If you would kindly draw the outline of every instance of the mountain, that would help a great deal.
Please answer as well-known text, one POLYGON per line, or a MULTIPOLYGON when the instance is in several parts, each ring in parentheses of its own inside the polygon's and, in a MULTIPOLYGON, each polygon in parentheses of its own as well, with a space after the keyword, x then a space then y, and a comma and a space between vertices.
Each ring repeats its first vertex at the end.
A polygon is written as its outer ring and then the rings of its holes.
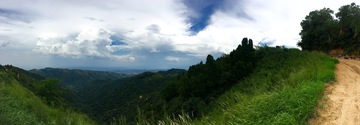
MULTIPOLYGON (((156 106, 163 106, 163 101, 161 97, 160 92, 169 81, 174 80, 180 75, 185 73, 187 71, 180 69, 171 69, 166 71, 152 72, 147 72, 137 75, 129 77, 125 77, 117 80, 99 80, 95 81, 90 85, 79 91, 80 95, 80 98, 84 99, 82 105, 78 108, 85 107, 87 108, 83 108, 87 114, 98 121, 106 122, 108 123, 114 120, 123 116, 126 116, 128 121, 134 121, 134 120, 138 114, 138 108, 148 112, 150 114, 151 110, 157 113, 152 115, 159 115, 163 114, 161 108, 156 106)), ((155 116, 158 118, 164 116, 155 116)), ((148 113, 147 116, 151 116, 148 113)))
POLYGON ((154 72, 163 71, 166 69, 133 69, 117 67, 71 67, 67 69, 78 69, 82 70, 99 71, 112 72, 122 74, 131 75, 135 75, 140 74, 146 72, 154 72))
POLYGON ((244 38, 241 44, 230 53, 214 59, 212 55, 207 56, 206 61, 190 66, 188 70, 177 69, 155 72, 145 72, 137 75, 129 76, 114 73, 90 71, 46 68, 41 70, 26 71, 12 66, 0 66, 0 94, 4 95, 0 97, 0 110, 5 117, 0 116, 0 123, 9 124, 22 124, 22 122, 31 124, 48 123, 53 119, 59 124, 73 122, 77 124, 93 124, 93 119, 98 124, 306 124, 309 118, 314 116, 318 103, 324 92, 325 84, 335 80, 334 70, 337 60, 321 53, 301 51, 297 49, 262 47, 253 48, 251 39, 244 38), (83 112, 86 116, 74 112, 83 112), (59 114, 48 114, 52 111, 59 114), (16 113, 20 114, 20 118, 16 117, 16 113))
POLYGON ((101 80, 108 79, 113 80, 125 77, 128 75, 116 73, 104 71, 92 71, 88 70, 70 69, 50 68, 45 68, 43 69, 36 69, 30 70, 30 72, 41 75, 42 76, 48 78, 57 78, 61 80, 61 83, 65 85, 70 88, 77 90, 81 89, 89 84, 93 81, 103 79, 101 80))
MULTIPOLYGON (((43 84, 38 83, 45 79, 37 74, 33 74, 24 70, 10 65, 2 66, 0 64, 0 113, 1 111, 0 120, 0 124, 4 125, 11 124, 71 124, 77 125, 84 124, 95 124, 95 122, 89 119, 86 115, 80 114, 75 112, 70 109, 62 109, 58 107, 51 106, 46 103, 51 95, 39 96, 39 93, 42 93, 41 89, 37 89, 43 84)), ((55 88, 53 89, 57 90, 60 88, 55 88)))
MULTIPOLYGON (((137 114, 136 110, 139 108, 149 111, 151 110, 151 105, 161 106, 164 102, 161 97, 160 93, 164 86, 168 81, 175 80, 179 75, 184 74, 187 70, 179 69, 171 69, 166 71, 150 72, 146 72, 132 76, 104 71, 96 71, 72 69, 48 68, 44 69, 36 70, 30 70, 31 74, 39 75, 43 78, 57 78, 61 80, 62 85, 70 90, 63 94, 64 100, 70 103, 71 108, 85 113, 90 117, 100 123, 110 123, 116 118, 126 116, 129 123, 133 121, 137 114)), ((155 110, 160 111, 160 108, 155 110)), ((146 115, 150 117, 150 114, 146 115)))

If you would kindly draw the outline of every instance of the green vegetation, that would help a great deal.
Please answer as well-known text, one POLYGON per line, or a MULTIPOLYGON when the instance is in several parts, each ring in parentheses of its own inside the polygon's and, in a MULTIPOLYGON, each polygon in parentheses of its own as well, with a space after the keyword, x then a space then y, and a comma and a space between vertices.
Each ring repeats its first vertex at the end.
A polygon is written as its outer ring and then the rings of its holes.
MULTIPOLYGON (((84 105, 88 105, 85 103, 83 103, 85 98, 82 96, 82 90, 87 92, 90 87, 100 86, 107 81, 116 80, 122 78, 127 77, 127 75, 110 72, 100 71, 81 70, 75 69, 46 68, 37 70, 35 69, 29 71, 30 74, 42 77, 44 80, 44 77, 53 80, 45 80, 38 83, 39 85, 34 89, 30 87, 37 96, 47 95, 52 93, 52 94, 56 93, 62 97, 50 96, 49 100, 45 103, 62 107, 70 108, 77 111, 84 111, 84 105), (60 90, 48 89, 52 87, 58 88, 60 90), (103 81, 95 83, 99 85, 94 85, 95 81, 103 81)), ((91 95, 93 93, 85 93, 91 95)), ((28 80, 32 77, 28 77, 27 80, 28 80)))
MULTIPOLYGON (((33 92, 26 88, 16 80, 22 77, 22 74, 26 78, 31 78, 19 72, 16 74, 21 74, 17 79, 13 77, 14 71, 9 69, 10 66, 0 66, 0 124, 4 125, 11 124, 34 124, 39 125, 44 124, 48 125, 49 124, 60 125, 75 124, 93 124, 95 123, 84 115, 78 114, 70 110, 62 110, 54 107, 50 107, 42 102, 45 100, 42 100, 36 96, 35 96, 33 92)), ((31 79, 28 80, 31 81, 31 79)))
MULTIPOLYGON (((75 105, 71 102, 64 101, 62 94, 73 89, 67 89, 60 85, 58 79, 36 79, 30 76, 37 74, 22 75, 26 72, 20 74, 34 83, 30 83, 22 85, 13 83, 32 94, 34 99, 28 98, 30 102, 35 100, 42 105, 40 114, 51 112, 62 113, 57 108, 70 110, 59 117, 49 114, 43 119, 35 119, 31 122, 45 121, 50 122, 58 117, 58 122, 69 121, 68 114, 73 114, 71 109, 83 112, 100 124, 173 124, 177 123, 184 124, 303 124, 313 115, 319 99, 323 96, 324 84, 334 80, 334 71, 336 60, 318 52, 304 52, 296 49, 261 47, 253 50, 251 39, 244 38, 242 44, 232 52, 215 60, 210 54, 207 58, 205 64, 201 62, 190 67, 188 71, 174 69, 155 73, 147 72, 134 76, 121 78, 117 80, 105 79, 96 79, 76 92, 79 104, 75 105), (21 86, 30 86, 28 90, 21 86), (72 108, 66 106, 69 102, 72 108), (51 108, 44 104, 48 104, 51 108)), ((87 116, 77 116, 80 121, 75 122, 88 122, 87 116)), ((9 72, 16 83, 17 73, 9 72)), ((12 101, 27 101, 24 99, 15 99, 12 101)), ((24 108, 24 110, 30 110, 35 108, 24 108)), ((38 112, 29 112, 36 114, 38 112)))
POLYGON ((258 62, 255 72, 249 77, 239 82, 229 91, 225 93, 212 103, 213 110, 205 116, 195 121, 194 124, 279 124, 306 124, 308 118, 312 117, 315 113, 318 102, 319 99, 323 96, 325 83, 328 83, 335 80, 334 71, 337 60, 330 58, 327 56, 320 53, 312 52, 302 52, 297 50, 289 49, 262 48, 258 51, 263 51, 268 54, 258 62))
POLYGON ((81 104, 78 108, 100 123, 109 123, 114 121, 114 119, 118 120, 119 118, 128 121, 128 124, 134 123, 140 119, 144 120, 149 119, 158 120, 164 117, 163 104, 164 104, 160 94, 160 92, 167 82, 174 79, 178 78, 179 74, 183 74, 186 70, 173 69, 166 71, 161 71, 156 73, 148 72, 143 73, 135 76, 127 77, 121 79, 115 80, 97 80, 87 87, 79 91, 79 96, 83 99, 81 104))
MULTIPOLYGON (((186 114, 181 117, 175 117, 174 121, 168 121, 165 123, 194 124, 307 124, 307 119, 314 116, 318 102, 318 100, 323 96, 325 84, 335 80, 334 70, 335 65, 338 61, 327 56, 321 53, 313 52, 305 52, 295 49, 277 48, 263 47, 255 50, 256 63, 254 68, 249 76, 239 81, 229 90, 213 101, 209 102, 209 106, 193 103, 192 105, 197 106, 202 105, 196 108, 206 109, 210 112, 201 112, 204 114, 194 120, 188 118, 193 114, 186 114)), ((226 56, 220 58, 230 57, 226 56)))
POLYGON ((308 124, 307 120, 315 115, 317 105, 324 92, 325 84, 335 80, 334 71, 337 60, 317 51, 339 54, 349 54, 356 55, 360 54, 360 7, 354 3, 341 7, 335 15, 338 19, 334 19, 334 12, 328 8, 310 12, 301 23, 302 29, 300 33, 302 39, 298 44, 304 51, 296 49, 264 47, 253 48, 253 43, 251 39, 244 38, 241 44, 235 50, 216 59, 211 55, 207 56, 206 61, 190 66, 188 70, 172 69, 167 71, 153 72, 147 72, 133 76, 129 76, 107 72, 47 68, 39 70, 26 71, 12 66, 0 66, 0 124, 266 124, 308 124), (86 115, 79 114, 74 111, 85 113, 86 115), (96 123, 89 119, 94 119, 96 123))
POLYGON ((360 34, 359 36, 360 30, 360 7, 354 3, 349 4, 351 5, 346 5, 339 8, 339 11, 335 15, 337 19, 334 16, 334 11, 328 8, 324 8, 320 10, 316 10, 309 13, 301 23, 302 29, 300 33, 302 40, 297 44, 304 50, 312 50, 323 51, 328 53, 334 50, 341 50, 341 53, 356 55, 360 54, 360 34))
POLYGON ((50 106, 52 106, 64 108, 71 108, 71 105, 75 102, 71 100, 69 100, 75 97, 72 90, 60 84, 60 80, 58 79, 52 78, 46 79, 42 76, 41 75, 32 73, 16 67, 9 65, 8 65, 3 66, 3 67, 8 75, 18 81, 20 85, 21 85, 29 90, 34 94, 40 98, 45 103, 50 106), (74 96, 70 98, 65 98, 70 96, 74 96))
POLYGON ((54 78, 62 80, 60 82, 69 88, 77 90, 82 89, 95 80, 104 79, 116 80, 127 76, 126 75, 111 72, 97 71, 81 70, 73 69, 69 69, 49 68, 44 68, 46 69, 35 70, 37 69, 31 70, 29 71, 33 73, 40 75, 47 78, 54 78))
POLYGON ((202 114, 207 112, 210 107, 206 106, 208 104, 239 81, 250 75, 253 72, 257 58, 255 55, 255 50, 253 47, 253 43, 251 39, 244 38, 241 45, 240 45, 228 55, 224 55, 218 59, 214 60, 213 56, 209 55, 207 56, 206 63, 201 62, 198 64, 189 67, 188 72, 177 79, 171 82, 163 89, 162 93, 162 97, 167 101, 167 105, 166 110, 173 114, 178 115, 184 112, 192 117, 198 117, 202 114))
MULTIPOLYGON (((188 71, 176 69, 154 73, 146 72, 135 76, 123 77, 115 80, 111 79, 94 79, 89 83, 83 84, 82 89, 70 89, 59 81, 71 80, 72 76, 65 79, 53 79, 56 75, 47 80, 43 77, 12 66, 0 66, 0 113, 0 124, 95 124, 88 117, 96 120, 97 124, 306 124, 308 119, 314 115, 318 101, 323 95, 325 84, 335 80, 334 71, 337 60, 317 52, 308 52, 295 49, 263 47, 253 48, 251 39, 244 38, 241 45, 230 53, 215 59, 209 54, 205 63, 201 62, 190 67, 188 71), (74 96, 75 101, 67 101, 68 96, 74 96), (77 114, 74 110, 83 112, 87 115, 77 114)), ((64 75, 59 73, 60 77, 64 75)))

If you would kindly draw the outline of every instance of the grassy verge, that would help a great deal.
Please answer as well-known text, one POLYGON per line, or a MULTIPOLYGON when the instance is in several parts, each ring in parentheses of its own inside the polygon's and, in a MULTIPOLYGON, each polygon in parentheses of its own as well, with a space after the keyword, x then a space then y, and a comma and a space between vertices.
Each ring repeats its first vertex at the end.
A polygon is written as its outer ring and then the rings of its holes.
POLYGON ((27 124, 40 125, 44 124, 49 125, 47 124, 60 125, 81 125, 96 124, 84 115, 78 114, 71 111, 65 111, 49 107, 45 104, 37 97, 30 91, 22 86, 13 78, 7 75, 5 71, 0 71, 0 124, 4 125, 11 124, 27 124))
POLYGON ((259 50, 266 53, 257 65, 257 70, 249 77, 235 85, 231 90, 226 92, 215 101, 211 103, 212 111, 199 119, 192 120, 188 119, 168 120, 167 123, 176 124, 174 123, 183 124, 247 124, 264 125, 277 124, 290 124, 294 125, 299 124, 308 124, 308 119, 314 116, 318 102, 322 97, 324 93, 325 84, 335 80, 335 73, 334 75, 335 66, 338 61, 323 54, 315 52, 302 52, 297 50, 287 49, 261 48, 265 50, 259 50))
POLYGON ((325 86, 324 84, 335 80, 334 69, 335 69, 335 65, 338 61, 320 53, 312 52, 291 52, 287 59, 280 59, 274 60, 280 66, 268 65, 268 67, 263 67, 246 80, 240 82, 230 91, 221 96, 213 105, 215 107, 213 111, 201 119, 195 121, 194 124, 307 124, 307 119, 313 116, 315 113, 318 102, 323 95, 325 86), (250 87, 244 87, 244 83, 246 85, 250 84, 250 87))

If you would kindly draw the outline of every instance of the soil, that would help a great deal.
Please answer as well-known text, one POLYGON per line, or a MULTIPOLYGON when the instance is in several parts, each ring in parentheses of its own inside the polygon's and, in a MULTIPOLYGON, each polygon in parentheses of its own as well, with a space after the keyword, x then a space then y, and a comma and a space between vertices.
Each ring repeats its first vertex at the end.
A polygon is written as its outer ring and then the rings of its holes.
POLYGON ((336 74, 336 82, 332 84, 327 85, 325 92, 324 98, 321 102, 319 106, 317 115, 315 119, 310 120, 310 124, 319 125, 360 125, 360 61, 352 60, 339 59, 339 64, 337 64, 335 72, 336 74))

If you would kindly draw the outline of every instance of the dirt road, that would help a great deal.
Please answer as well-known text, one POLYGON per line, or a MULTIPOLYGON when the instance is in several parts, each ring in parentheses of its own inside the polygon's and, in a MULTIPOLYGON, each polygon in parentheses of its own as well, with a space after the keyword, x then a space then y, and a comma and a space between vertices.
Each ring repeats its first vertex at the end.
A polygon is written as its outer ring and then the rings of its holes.
POLYGON ((336 67, 336 77, 337 81, 333 84, 326 87, 324 99, 325 104, 320 104, 320 108, 318 108, 318 117, 314 120, 309 121, 312 124, 319 125, 360 125, 360 61, 339 59, 340 63, 336 67))

